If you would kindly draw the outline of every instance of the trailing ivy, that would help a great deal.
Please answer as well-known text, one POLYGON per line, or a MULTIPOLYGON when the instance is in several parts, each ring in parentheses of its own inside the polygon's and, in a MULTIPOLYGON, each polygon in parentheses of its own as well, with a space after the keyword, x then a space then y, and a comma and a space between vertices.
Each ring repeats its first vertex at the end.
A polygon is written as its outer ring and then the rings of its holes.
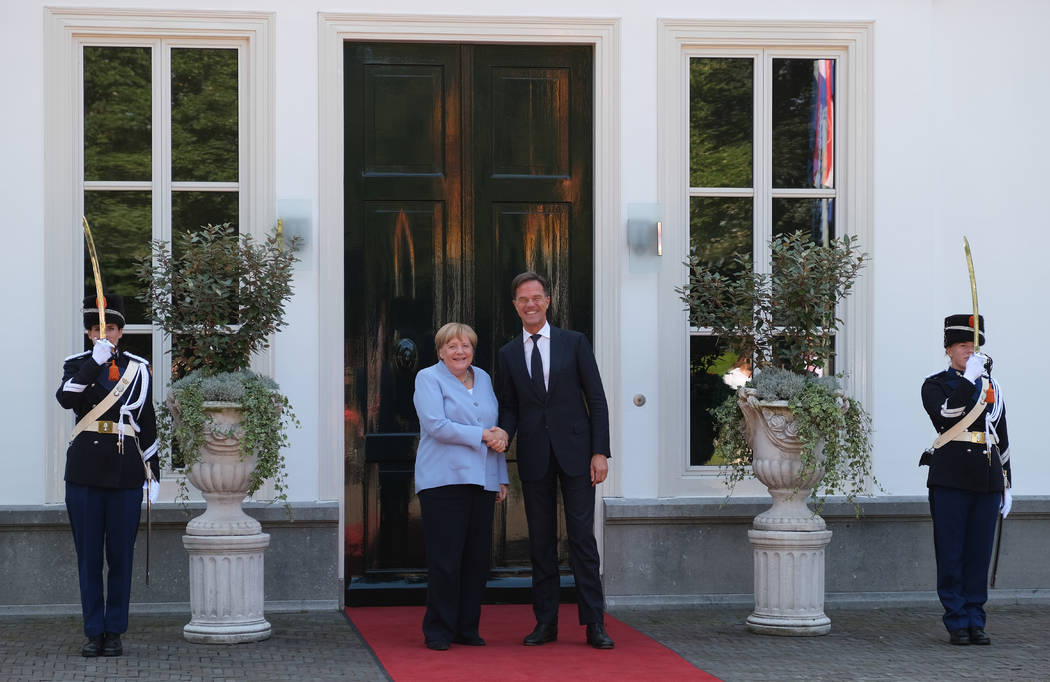
MULTIPOLYGON (((241 405, 243 412, 239 445, 241 460, 255 454, 257 462, 250 475, 249 496, 253 495, 270 478, 274 486, 275 500, 287 501, 285 460, 282 451, 289 443, 287 433, 289 426, 301 427, 289 402, 272 379, 246 370, 208 375, 196 371, 172 384, 168 401, 158 409, 158 444, 165 466, 190 469, 199 461, 206 431, 217 429, 205 408, 205 402, 235 402, 241 405)), ((188 500, 184 477, 180 482, 179 500, 188 500)))
MULTIPOLYGON (((754 375, 747 387, 756 389, 756 398, 768 401, 786 401, 793 414, 802 446, 800 480, 804 480, 821 464, 825 472, 818 487, 814 488, 813 497, 818 509, 823 506, 827 495, 841 495, 860 512, 856 497, 866 491, 869 480, 878 487, 871 469, 871 419, 859 401, 844 395, 839 377, 829 376, 801 375, 777 368, 768 368, 754 375), (817 443, 823 443, 821 461, 814 455, 817 443)), ((753 453, 746 439, 746 425, 737 403, 738 395, 734 394, 710 411, 718 427, 714 452, 725 461, 721 471, 731 490, 737 483, 750 477, 753 453)))

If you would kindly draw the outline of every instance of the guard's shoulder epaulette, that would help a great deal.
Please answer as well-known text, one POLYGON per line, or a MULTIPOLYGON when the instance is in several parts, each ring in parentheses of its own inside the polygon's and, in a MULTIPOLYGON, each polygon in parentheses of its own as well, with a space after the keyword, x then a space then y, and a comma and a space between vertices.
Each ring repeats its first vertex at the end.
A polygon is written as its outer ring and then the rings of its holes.
POLYGON ((125 351, 122 353, 132 360, 141 363, 145 365, 149 365, 149 361, 145 359, 130 352, 125 351))
POLYGON ((949 372, 946 370, 942 370, 929 375, 925 378, 928 380, 933 379, 940 378, 949 372))
POLYGON ((63 362, 68 362, 72 360, 77 359, 90 354, 92 352, 88 350, 89 351, 85 351, 71 355, 65 358, 63 362))

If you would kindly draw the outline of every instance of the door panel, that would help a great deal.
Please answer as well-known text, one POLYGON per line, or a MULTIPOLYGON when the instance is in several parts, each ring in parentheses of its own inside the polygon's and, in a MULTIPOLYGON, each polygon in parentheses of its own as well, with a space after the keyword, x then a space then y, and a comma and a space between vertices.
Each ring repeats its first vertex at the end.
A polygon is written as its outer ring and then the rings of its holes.
POLYGON ((492 171, 494 176, 569 176, 569 164, 568 129, 569 69, 540 69, 493 67, 489 68, 488 76, 491 81, 492 111, 491 127, 492 139, 492 171))
MULTIPOLYGON (((345 50, 346 106, 345 230, 346 344, 346 548, 348 577, 356 583, 425 581, 425 559, 412 473, 419 431, 412 400, 415 373, 437 361, 433 340, 436 329, 450 320, 471 324, 480 336, 474 364, 493 373, 496 349, 521 330, 507 286, 516 273, 532 268, 553 280, 551 322, 590 333, 592 316, 591 229, 591 52, 590 47, 348 43, 345 50)), ((507 503, 498 505, 494 534, 494 566, 497 574, 528 575, 527 530, 513 449, 507 456, 512 486, 507 503)))

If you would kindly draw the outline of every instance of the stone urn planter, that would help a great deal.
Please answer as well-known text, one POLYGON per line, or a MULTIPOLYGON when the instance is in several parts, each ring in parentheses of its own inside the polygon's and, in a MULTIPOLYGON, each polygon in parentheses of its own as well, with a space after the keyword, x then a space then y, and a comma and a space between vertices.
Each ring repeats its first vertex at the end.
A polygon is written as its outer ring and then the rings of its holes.
POLYGON ((212 420, 206 430, 199 460, 188 469, 187 479, 202 492, 207 505, 205 512, 188 523, 183 543, 189 554, 191 620, 184 628, 184 636, 188 641, 202 643, 234 643, 258 641, 271 637, 271 626, 264 616, 264 553, 269 544, 270 536, 261 532, 261 524, 243 511, 242 505, 250 485, 251 473, 256 463, 254 456, 241 458, 239 437, 242 411, 238 403, 204 402, 204 411, 212 420))
POLYGON ((744 388, 738 392, 738 403, 747 427, 747 440, 753 451, 752 471, 769 490, 774 502, 769 509, 756 516, 748 535, 754 551, 754 611, 747 619, 748 628, 756 633, 797 636, 823 635, 830 631, 830 620, 824 613, 825 548, 832 536, 823 519, 809 508, 807 501, 823 476, 821 442, 814 449, 817 465, 805 473, 801 457, 802 447, 793 415, 786 401, 758 401, 754 389, 744 388))

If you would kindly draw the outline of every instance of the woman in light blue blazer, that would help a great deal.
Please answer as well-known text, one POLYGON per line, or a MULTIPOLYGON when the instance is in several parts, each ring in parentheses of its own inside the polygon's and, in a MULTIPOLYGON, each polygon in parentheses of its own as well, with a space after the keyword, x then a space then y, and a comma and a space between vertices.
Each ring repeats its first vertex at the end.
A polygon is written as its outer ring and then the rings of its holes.
POLYGON ((482 595, 489 572, 494 503, 506 499, 509 480, 504 452, 507 446, 507 434, 497 426, 498 406, 489 374, 471 364, 478 337, 468 324, 448 323, 436 332, 435 345, 440 361, 416 374, 414 400, 420 425, 420 438, 415 461, 415 486, 420 502, 428 571, 427 607, 422 626, 427 648, 446 651, 451 643, 479 646, 486 644, 479 634, 482 595))

